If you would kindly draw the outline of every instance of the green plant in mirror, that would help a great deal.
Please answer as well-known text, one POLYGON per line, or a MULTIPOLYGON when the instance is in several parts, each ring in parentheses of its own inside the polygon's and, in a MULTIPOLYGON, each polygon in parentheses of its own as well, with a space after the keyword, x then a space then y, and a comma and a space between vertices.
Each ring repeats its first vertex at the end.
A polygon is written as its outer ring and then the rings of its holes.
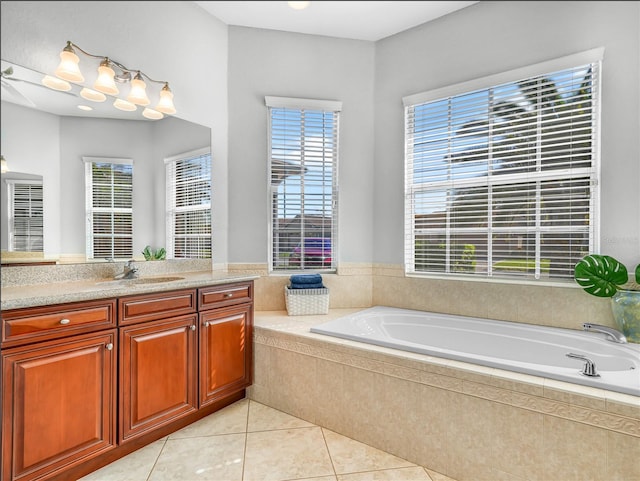
POLYGON ((166 252, 165 248, 153 249, 148 245, 143 249, 142 253, 146 261, 159 260, 166 260, 166 252))
POLYGON ((619 330, 626 336, 629 341, 640 343, 640 263, 635 268, 635 280, 630 278, 627 268, 617 260, 610 256, 593 254, 585 257, 575 265, 574 276, 576 281, 587 293, 599 297, 610 297, 613 317, 619 330))

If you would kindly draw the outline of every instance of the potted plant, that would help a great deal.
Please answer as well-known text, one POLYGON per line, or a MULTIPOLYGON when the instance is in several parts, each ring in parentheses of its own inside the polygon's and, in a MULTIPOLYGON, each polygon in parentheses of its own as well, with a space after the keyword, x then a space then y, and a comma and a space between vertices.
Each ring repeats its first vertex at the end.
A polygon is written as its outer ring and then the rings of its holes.
POLYGON ((592 254, 583 258, 574 268, 574 277, 576 281, 587 293, 599 297, 611 297, 612 311, 617 326, 630 341, 640 343, 640 263, 635 267, 635 280, 631 280, 626 267, 613 257, 604 255, 592 254))

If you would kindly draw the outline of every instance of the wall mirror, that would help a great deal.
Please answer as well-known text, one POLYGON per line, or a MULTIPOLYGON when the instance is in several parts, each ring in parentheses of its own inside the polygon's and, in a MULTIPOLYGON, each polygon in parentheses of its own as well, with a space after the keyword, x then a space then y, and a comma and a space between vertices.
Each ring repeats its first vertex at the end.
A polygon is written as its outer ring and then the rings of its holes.
MULTIPOLYGON (((18 174, 41 177, 43 189, 43 257, 59 263, 77 263, 103 261, 107 259, 88 259, 86 241, 86 207, 85 168, 86 158, 127 159, 133 163, 133 257, 140 257, 141 251, 148 245, 155 249, 165 245, 165 159, 193 151, 202 151, 211 148, 211 129, 174 116, 167 116, 159 120, 151 120, 142 116, 140 108, 132 113, 114 109, 112 97, 105 102, 90 102, 80 96, 81 87, 76 85, 66 92, 53 90, 41 84, 44 74, 7 61, 1 60, 2 76, 2 155, 6 159, 8 172, 2 174, 3 200, 7 194, 5 178, 18 174), (81 110, 83 105, 93 110, 81 110)), ((3 238, 2 249, 3 259, 20 255, 19 251, 10 253, 3 238)), ((7 216, 2 214, 2 232, 7 232, 7 216)), ((3 212, 8 209, 3 203, 3 212)))

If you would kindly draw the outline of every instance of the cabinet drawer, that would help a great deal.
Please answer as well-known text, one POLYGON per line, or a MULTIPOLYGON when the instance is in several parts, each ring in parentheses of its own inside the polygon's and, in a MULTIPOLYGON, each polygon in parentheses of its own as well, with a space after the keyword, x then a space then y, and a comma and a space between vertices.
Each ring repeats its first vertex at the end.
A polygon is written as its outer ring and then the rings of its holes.
POLYGON ((116 299, 89 301, 48 306, 10 310, 2 313, 2 321, 3 325, 2 334, 3 347, 51 339, 108 328, 115 327, 116 323, 116 299))
POLYGON ((186 290, 163 292, 133 296, 118 299, 119 311, 119 324, 124 325, 182 315, 196 312, 196 292, 194 288, 190 290, 186 290))
POLYGON ((203 288, 199 289, 199 310, 205 310, 242 303, 247 302, 251 302, 253 297, 253 282, 243 282, 245 283, 228 284, 203 288))

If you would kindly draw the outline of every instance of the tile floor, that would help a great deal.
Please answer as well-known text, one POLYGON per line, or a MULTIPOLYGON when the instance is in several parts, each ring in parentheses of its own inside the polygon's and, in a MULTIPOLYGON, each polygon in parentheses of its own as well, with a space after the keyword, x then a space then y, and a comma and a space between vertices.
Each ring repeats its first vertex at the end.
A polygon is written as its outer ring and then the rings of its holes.
POLYGON ((244 399, 184 428, 82 478, 81 481, 166 481, 175 480, 194 481, 199 480, 222 481, 288 481, 293 480, 316 481, 455 481, 450 478, 364 444, 253 401, 244 399))

